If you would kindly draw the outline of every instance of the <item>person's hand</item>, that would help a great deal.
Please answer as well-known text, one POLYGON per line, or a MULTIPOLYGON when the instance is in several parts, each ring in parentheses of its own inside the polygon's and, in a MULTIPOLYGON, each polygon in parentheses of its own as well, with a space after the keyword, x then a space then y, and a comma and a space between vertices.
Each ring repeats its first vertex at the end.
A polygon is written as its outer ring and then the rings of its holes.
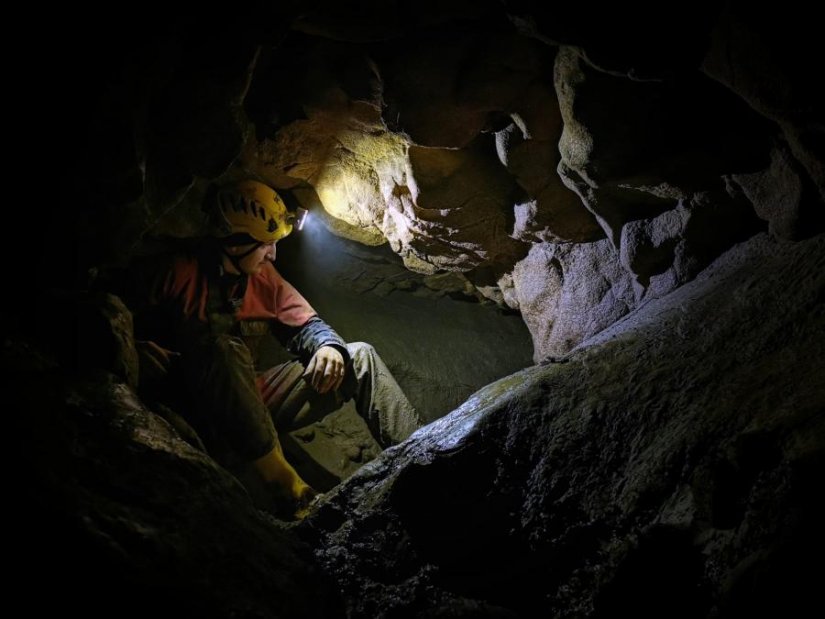
POLYGON ((322 394, 338 389, 342 383, 344 377, 345 365, 343 356, 339 350, 331 346, 322 346, 314 354, 306 368, 303 377, 317 392, 322 394))
POLYGON ((136 347, 139 355, 140 373, 140 382, 145 385, 153 384, 167 377, 173 358, 180 356, 180 353, 166 349, 151 341, 136 341, 136 347))

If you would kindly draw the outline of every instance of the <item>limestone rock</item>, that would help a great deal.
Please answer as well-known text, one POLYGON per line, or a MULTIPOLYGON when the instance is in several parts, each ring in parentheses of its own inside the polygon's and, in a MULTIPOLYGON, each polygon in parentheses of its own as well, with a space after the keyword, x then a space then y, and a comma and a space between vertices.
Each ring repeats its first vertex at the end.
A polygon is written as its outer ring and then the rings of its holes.
POLYGON ((341 585, 349 617, 387 616, 414 607, 435 617, 451 608, 484 605, 515 616, 673 616, 677 617, 803 614, 816 600, 823 569, 802 559, 825 548, 821 524, 825 508, 818 491, 825 451, 823 363, 825 316, 819 307, 825 282, 825 238, 783 246, 761 235, 735 248, 694 281, 634 312, 576 349, 565 361, 528 368, 481 389, 457 409, 378 457, 330 495, 301 532, 320 548, 319 557, 341 585))
POLYGON ((534 346, 534 360, 538 362, 547 357, 562 355, 587 338, 610 325, 636 305, 630 278, 621 265, 608 240, 593 243, 564 245, 547 243, 533 245, 526 258, 516 264, 512 274, 515 296, 522 315, 532 335, 534 346))

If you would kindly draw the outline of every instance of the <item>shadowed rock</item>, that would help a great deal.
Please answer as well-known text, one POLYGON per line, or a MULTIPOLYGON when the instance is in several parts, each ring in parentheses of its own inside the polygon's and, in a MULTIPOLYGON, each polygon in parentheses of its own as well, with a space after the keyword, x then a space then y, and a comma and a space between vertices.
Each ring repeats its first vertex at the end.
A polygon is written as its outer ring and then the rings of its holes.
POLYGON ((18 461, 24 472, 17 525, 24 536, 12 545, 17 577, 24 583, 36 581, 48 583, 49 595, 27 599, 26 606, 32 613, 72 609, 91 617, 144 617, 153 613, 209 617, 247 616, 295 618, 343 617, 334 588, 314 564, 311 553, 277 521, 256 509, 241 484, 202 452, 185 443, 165 420, 146 409, 127 386, 102 373, 71 381, 62 380, 46 368, 24 368, 22 361, 33 358, 28 350, 5 347, 4 370, 14 361, 19 420, 18 437, 26 447, 18 461))
POLYGON ((794 614, 815 601, 822 570, 800 560, 810 552, 821 552, 823 506, 817 484, 825 452, 825 391, 818 374, 823 363, 825 240, 821 237, 792 246, 773 243, 762 235, 738 247, 696 279, 665 298, 650 303, 577 348, 558 363, 527 368, 478 391, 465 404, 373 461, 337 490, 301 530, 318 547, 321 560, 342 585, 350 617, 372 617, 463 609, 455 616, 497 616, 506 609, 514 616, 746 616, 751 613, 794 614), (487 610, 471 614, 480 603, 487 610))

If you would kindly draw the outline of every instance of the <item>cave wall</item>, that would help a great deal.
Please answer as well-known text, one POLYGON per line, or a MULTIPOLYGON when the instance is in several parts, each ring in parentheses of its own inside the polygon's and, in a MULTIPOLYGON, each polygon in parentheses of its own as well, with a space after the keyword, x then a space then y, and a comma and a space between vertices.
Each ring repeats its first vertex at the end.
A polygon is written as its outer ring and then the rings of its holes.
POLYGON ((621 316, 687 282, 731 246, 765 229, 786 240, 804 238, 823 230, 822 132, 821 103, 800 65, 818 52, 817 40, 803 16, 773 14, 737 3, 699 3, 668 17, 632 6, 610 9, 597 20, 576 7, 556 7, 549 18, 527 2, 503 2, 419 4, 400 2, 381 8, 370 3, 317 3, 307 8, 257 3, 192 24, 186 11, 135 16, 131 29, 86 38, 55 64, 53 79, 78 95, 67 101, 74 118, 66 137, 76 154, 65 161, 63 189, 73 205, 50 220, 53 235, 70 228, 79 237, 78 261, 60 266, 66 277, 86 284, 90 269, 127 260, 147 235, 196 233, 197 206, 208 183, 257 176, 308 208, 323 211, 336 234, 370 245, 388 244, 411 271, 429 275, 446 271, 463 273, 482 295, 522 313, 532 335, 535 361, 562 354, 621 316), (603 279, 590 292, 578 289, 595 272, 603 279), (562 327, 556 310, 565 307, 562 327))
MULTIPOLYGON (((4 226, 36 249, 33 257, 6 243, 10 302, 2 307, 3 367, 16 405, 11 436, 23 436, 15 456, 26 473, 14 563, 24 584, 42 580, 45 555, 48 581, 61 582, 56 598, 106 617, 112 612, 90 581, 139 598, 136 616, 165 601, 181 613, 304 616, 536 616, 534 611, 587 616, 736 616, 802 614, 815 599, 822 572, 805 568, 805 560, 821 555, 822 379, 823 104, 808 66, 823 56, 817 20, 804 11, 704 2, 659 10, 565 5, 543 14, 530 2, 401 3, 260 3, 205 15, 164 7, 95 15, 118 27, 100 28, 74 8, 55 8, 30 44, 46 52, 20 83, 18 100, 27 108, 23 162, 34 172, 29 197, 10 207, 4 226), (64 297, 28 297, 35 288, 86 289, 108 266, 125 264, 155 236, 197 234, 203 228, 199 204, 207 184, 256 175, 309 208, 340 236, 369 246, 351 251, 378 268, 381 277, 346 280, 375 306, 396 301, 410 324, 422 298, 434 308, 450 305, 454 322, 486 324, 479 296, 522 314, 538 363, 484 390, 405 445, 362 469, 301 532, 309 550, 254 508, 236 481, 181 440, 181 434, 133 399, 134 366, 122 359, 45 359, 20 336, 78 340, 78 322, 93 309, 86 300, 69 312, 64 297), (493 543, 510 561, 499 565, 479 551, 493 543), (92 367, 92 385, 76 384, 74 373, 92 367), (76 569, 79 552, 91 557, 92 570, 76 569)), ((128 349, 124 313, 97 344, 128 349)), ((509 343, 519 330, 506 313, 494 317, 509 343)), ((362 338, 351 314, 333 320, 349 337, 362 338)), ((334 312, 307 280, 304 287, 324 314, 334 312)))
POLYGON ((380 455, 326 495, 307 521, 290 527, 258 510, 237 480, 134 396, 135 364, 127 309, 114 296, 63 298, 58 329, 72 326, 71 307, 92 324, 84 332, 96 334, 85 367, 69 373, 65 362, 19 341, 6 341, 0 356, 15 406, 11 430, 22 441, 11 454, 24 473, 13 522, 13 583, 49 582, 54 595, 23 599, 30 610, 81 609, 90 617, 111 616, 113 606, 126 618, 164 611, 204 616, 343 617, 663 617, 805 616, 817 604, 823 567, 814 560, 825 548, 821 524, 825 509, 819 489, 825 462, 825 382, 821 381, 825 333, 825 235, 794 243, 779 242, 762 233, 735 247, 691 282, 619 320, 560 359, 525 368, 482 388, 456 409, 380 455))
POLYGON ((430 616, 485 617, 680 617, 808 616, 818 602, 823 566, 815 561, 825 546, 820 523, 825 512, 819 481, 825 468, 825 384, 823 377, 825 236, 785 245, 760 234, 737 246, 691 282, 640 309, 575 348, 566 358, 530 367, 483 388, 460 407, 370 463, 334 491, 299 533, 318 548, 320 561, 336 576, 351 617, 430 616))

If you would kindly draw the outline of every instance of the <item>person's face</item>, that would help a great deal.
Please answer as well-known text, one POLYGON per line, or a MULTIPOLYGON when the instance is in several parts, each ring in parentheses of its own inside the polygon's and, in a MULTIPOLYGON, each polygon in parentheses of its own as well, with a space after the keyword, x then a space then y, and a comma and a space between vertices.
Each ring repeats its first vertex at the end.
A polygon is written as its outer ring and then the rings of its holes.
MULTIPOLYGON (((239 261, 239 266, 242 272, 249 275, 253 275, 259 273, 267 262, 274 261, 276 256, 276 242, 272 242, 267 244, 262 244, 249 254, 239 261)), ((254 245, 250 244, 237 247, 230 248, 230 253, 237 255, 241 255, 250 250, 254 245)))

